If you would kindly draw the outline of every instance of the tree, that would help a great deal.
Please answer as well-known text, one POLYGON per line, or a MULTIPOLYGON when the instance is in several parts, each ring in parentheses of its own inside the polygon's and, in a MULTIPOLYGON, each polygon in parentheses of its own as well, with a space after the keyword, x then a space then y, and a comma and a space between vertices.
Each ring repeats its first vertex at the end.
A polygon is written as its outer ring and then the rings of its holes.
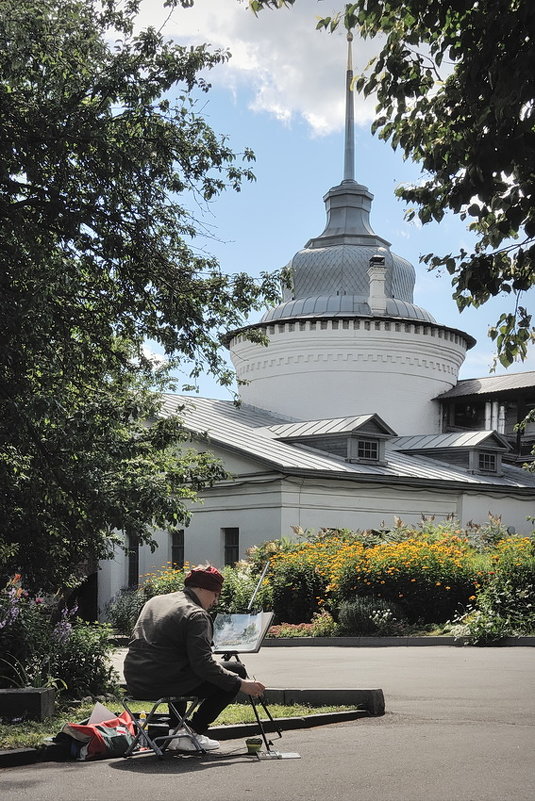
POLYGON ((239 190, 242 181, 252 179, 250 150, 240 159, 195 111, 195 95, 210 88, 203 75, 229 57, 225 52, 176 46, 152 28, 134 34, 138 0, 3 0, 0 21, 0 260, 0 548, 4 574, 18 568, 33 588, 52 590, 78 582, 87 564, 109 555, 120 533, 150 543, 152 528, 185 524, 189 515, 184 502, 224 474, 213 457, 190 449, 179 419, 158 419, 159 391, 169 386, 169 372, 179 364, 197 374, 203 367, 228 382, 219 349, 221 332, 243 324, 247 313, 275 295, 276 275, 256 282, 244 275, 224 276, 214 259, 198 255, 191 244, 199 228, 188 204, 208 202, 228 186, 239 190), (143 353, 146 339, 160 343, 169 359, 159 371, 143 353))
MULTIPOLYGON (((340 24, 359 31, 363 38, 381 36, 379 53, 356 83, 357 90, 377 94, 377 117, 372 130, 423 167, 423 182, 396 190, 399 197, 413 205, 407 216, 418 216, 422 223, 441 220, 447 209, 459 215, 475 235, 474 250, 442 255, 428 254, 422 259, 433 268, 445 267, 452 277, 453 295, 460 310, 469 305, 480 306, 491 297, 505 292, 514 298, 514 312, 504 312, 489 333, 496 342, 498 358, 504 366, 526 356, 528 344, 535 340, 532 316, 522 304, 522 294, 535 284, 535 5, 529 0, 395 0, 363 0, 346 4, 338 14, 321 19, 317 28, 333 30, 340 24)), ((264 8, 293 4, 296 0, 250 0, 249 5, 256 14, 264 8)))

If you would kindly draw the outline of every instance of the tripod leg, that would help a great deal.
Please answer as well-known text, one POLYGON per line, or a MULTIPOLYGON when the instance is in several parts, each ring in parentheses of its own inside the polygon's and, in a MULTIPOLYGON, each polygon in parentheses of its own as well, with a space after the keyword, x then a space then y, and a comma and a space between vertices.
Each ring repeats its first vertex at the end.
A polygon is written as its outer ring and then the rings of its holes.
POLYGON ((272 746, 272 742, 267 740, 267 739, 263 724, 258 713, 257 706, 253 698, 249 695, 249 699, 255 715, 258 726, 267 751, 270 752, 270 746, 272 746))
MULTIPOLYGON (((259 728, 267 750, 269 751, 269 746, 273 744, 267 740, 263 725, 258 713, 257 704, 251 695, 249 696, 249 700, 252 706, 259 728)), ((282 732, 277 725, 266 704, 265 700, 261 696, 258 700, 269 720, 273 725, 280 739, 282 736, 282 732)), ((233 658, 245 668, 245 676, 249 678, 247 671, 244 664, 239 657, 238 653, 234 652, 223 654, 223 661, 229 661, 233 658)))
POLYGON ((282 736, 282 732, 272 715, 263 698, 261 697, 258 701, 262 707, 267 716, 271 723, 273 723, 275 729, 280 739, 282 736))

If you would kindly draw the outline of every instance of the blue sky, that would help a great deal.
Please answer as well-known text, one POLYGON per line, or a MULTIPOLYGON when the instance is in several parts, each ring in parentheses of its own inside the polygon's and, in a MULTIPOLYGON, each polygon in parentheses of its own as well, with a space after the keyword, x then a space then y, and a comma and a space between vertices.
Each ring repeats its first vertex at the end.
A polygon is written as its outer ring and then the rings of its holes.
MULTIPOLYGON (((233 55, 229 63, 210 72, 211 91, 200 99, 199 108, 216 132, 227 134, 236 153, 247 147, 254 149, 256 182, 243 187, 241 193, 227 192, 207 209, 191 207, 211 235, 198 239, 195 246, 217 257, 225 273, 245 271, 253 275, 283 267, 310 237, 320 235, 325 225, 323 194, 343 178, 343 125, 346 48, 344 33, 332 35, 315 31, 316 16, 329 14, 338 6, 312 0, 300 0, 294 8, 262 13, 257 19, 237 0, 196 0, 192 9, 176 9, 163 32, 185 43, 207 42, 230 50, 233 55)), ((477 339, 477 345, 468 353, 459 378, 489 375, 494 347, 486 332, 502 312, 512 310, 514 299, 502 295, 479 309, 467 309, 460 314, 452 298, 449 276, 430 272, 418 261, 421 255, 432 251, 438 254, 455 253, 462 247, 470 250, 471 238, 463 223, 452 215, 437 224, 420 225, 404 221, 405 206, 393 196, 395 187, 402 183, 414 183, 421 178, 419 169, 369 133, 375 102, 356 97, 356 178, 374 194, 371 221, 375 232, 391 242, 391 249, 414 264, 417 274, 414 302, 430 311, 439 323, 466 331, 477 339)), ((140 23, 160 26, 170 12, 162 10, 160 0, 144 0, 140 23)), ((231 393, 206 376, 198 380, 199 395, 229 399, 231 393)), ((374 52, 375 43, 354 42, 355 73, 361 69, 374 52)), ((535 351, 532 347, 527 361, 513 365, 507 372, 535 370, 535 351)), ((535 291, 523 296, 521 305, 535 306, 535 291)))

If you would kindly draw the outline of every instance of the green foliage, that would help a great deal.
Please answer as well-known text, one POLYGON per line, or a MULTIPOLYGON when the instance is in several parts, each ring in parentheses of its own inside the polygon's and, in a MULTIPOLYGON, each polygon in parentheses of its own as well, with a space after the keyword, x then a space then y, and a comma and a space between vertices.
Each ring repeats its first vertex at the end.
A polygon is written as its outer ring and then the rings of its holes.
MULTIPOLYGON (((256 588, 260 577, 257 573, 254 565, 239 561, 234 567, 229 566, 223 567, 224 582, 218 605, 214 608, 214 612, 223 611, 234 613, 245 612, 256 588)), ((255 597, 252 609, 269 609, 271 605, 271 589, 266 579, 260 587, 255 597)))
POLYGON ((132 588, 123 588, 113 597, 106 607, 105 613, 107 621, 116 633, 130 636, 132 632, 136 621, 143 605, 146 599, 143 594, 132 588))
POLYGON ((401 607, 394 603, 381 598, 370 596, 360 596, 341 603, 338 610, 338 619, 339 631, 341 635, 356 636, 379 635, 393 635, 401 633, 406 619, 401 607))
POLYGON ((246 551, 247 562, 251 564, 254 571, 260 574, 266 563, 270 561, 275 554, 291 552, 296 548, 296 541, 285 536, 253 546, 246 551))
POLYGON ((411 621, 442 622, 450 618, 461 604, 467 604, 470 597, 474 595, 476 578, 471 564, 469 548, 458 538, 429 542, 424 539, 412 538, 400 542, 380 544, 366 550, 363 558, 347 561, 340 574, 337 596, 340 600, 348 600, 357 595, 368 594, 401 604, 411 621))
POLYGON ((337 623, 333 616, 327 610, 323 609, 322 610, 313 614, 311 625, 311 635, 315 637, 330 637, 337 636, 339 632, 339 628, 337 623))
POLYGON ((314 613, 320 610, 320 600, 325 596, 326 580, 312 565, 304 564, 281 563, 270 579, 272 591, 273 608, 276 622, 283 621, 290 623, 301 623, 310 621, 314 613))
POLYGON ((136 592, 145 600, 157 595, 175 592, 183 589, 184 585, 184 579, 188 568, 181 569, 166 566, 157 570, 142 577, 142 583, 136 592))
MULTIPOLYGON (((298 623, 310 621, 310 607, 302 612, 301 621, 295 616, 290 619, 284 604, 290 609, 292 592, 298 597, 303 596, 297 576, 315 576, 321 589, 320 595, 308 592, 305 581, 304 597, 316 602, 318 608, 329 610, 337 619, 337 610, 341 603, 363 596, 372 596, 400 606, 408 620, 405 629, 420 625, 444 623, 472 604, 496 576, 532 576, 533 537, 508 536, 506 527, 498 516, 489 516, 488 522, 480 525, 470 524, 463 528, 455 518, 438 521, 431 517, 423 518, 419 525, 408 525, 398 518, 393 529, 370 532, 326 530, 308 533, 309 540, 295 543, 283 551, 275 549, 271 558, 268 578, 279 604, 276 620, 298 623)), ((398 629, 398 623, 387 615, 381 623, 383 630, 398 629)), ((527 616, 526 609, 520 615, 527 616)))
POLYGON ((109 641, 110 628, 105 625, 87 623, 75 618, 76 609, 69 610, 62 607, 58 598, 31 595, 23 586, 20 575, 15 575, 0 592, 0 649, 1 687, 46 687, 55 686, 65 697, 74 698, 105 693, 116 688, 118 677, 110 666, 109 659, 111 648, 109 641))
POLYGON ((509 636, 516 636, 535 633, 535 541, 530 538, 511 538, 498 542, 493 557, 494 566, 477 597, 477 602, 463 615, 454 620, 451 629, 452 633, 475 644, 484 644, 509 636))
POLYGON ((205 75, 229 57, 225 52, 173 44, 154 29, 137 30, 137 2, 83 0, 4 0, 0 17, 0 139, 10 144, 0 154, 0 339, 0 554, 6 576, 20 569, 31 588, 49 591, 76 584, 99 559, 109 556, 119 530, 141 542, 151 542, 153 527, 170 528, 188 523, 187 504, 198 490, 225 476, 223 469, 211 456, 188 449, 188 436, 178 419, 159 419, 159 391, 171 389, 170 372, 177 368, 194 380, 203 368, 228 383, 229 376, 220 351, 220 334, 243 324, 250 310, 278 297, 276 277, 264 276, 258 282, 243 274, 223 276, 216 261, 189 245, 199 227, 190 210, 253 178, 250 168, 252 153, 234 154, 224 137, 215 134, 196 110, 196 101, 209 88, 205 75), (156 341, 167 357, 167 366, 158 369, 143 349, 146 340, 156 341))
MULTIPOLYGON (((355 83, 356 90, 377 96, 377 117, 371 129, 421 166, 424 179, 414 185, 401 186, 395 193, 409 205, 408 218, 418 217, 421 222, 440 221, 448 210, 460 215, 476 238, 474 250, 440 255, 428 254, 422 258, 433 269, 446 269, 451 276, 458 308, 481 305, 494 296, 506 293, 513 297, 512 310, 504 312, 489 332, 497 347, 497 357, 503 366, 526 357, 528 346, 535 338, 532 316, 519 300, 535 283, 535 210, 534 195, 535 150, 532 139, 535 123, 535 62, 532 33, 535 28, 535 6, 531 0, 484 0, 452 3, 439 0, 359 0, 318 21, 317 27, 331 31, 342 25, 366 38, 380 37, 380 51, 355 83)), ((249 4, 256 14, 264 8, 291 5, 297 0, 256 0, 249 4)))
POLYGON ((113 647, 110 642, 111 628, 105 624, 89 623, 78 620, 69 634, 62 641, 50 661, 50 672, 61 680, 65 687, 64 692, 65 697, 74 699, 89 696, 96 696, 116 691, 119 679, 118 675, 110 664, 110 656, 113 647))
POLYGON ((501 516, 496 516, 489 514, 489 519, 483 524, 479 524, 469 523, 466 527, 466 537, 471 546, 477 550, 483 552, 495 547, 501 541, 506 540, 509 536, 509 532, 507 527, 502 522, 501 516))
POLYGON ((52 596, 33 595, 24 587, 20 574, 15 574, 0 591, 0 687, 19 686, 61 686, 60 677, 54 675, 50 664, 53 656, 59 648, 64 635, 71 627, 69 620, 71 616, 66 610, 60 611, 60 599, 52 596))

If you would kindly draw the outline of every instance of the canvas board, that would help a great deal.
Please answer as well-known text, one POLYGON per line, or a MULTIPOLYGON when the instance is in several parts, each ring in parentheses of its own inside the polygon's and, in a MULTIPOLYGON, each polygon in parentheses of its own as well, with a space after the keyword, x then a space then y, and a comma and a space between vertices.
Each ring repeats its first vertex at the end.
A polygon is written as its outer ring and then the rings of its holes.
POLYGON ((213 648, 214 653, 254 653, 258 651, 273 619, 273 612, 265 612, 261 611, 241 614, 232 613, 218 613, 214 621, 213 648))

